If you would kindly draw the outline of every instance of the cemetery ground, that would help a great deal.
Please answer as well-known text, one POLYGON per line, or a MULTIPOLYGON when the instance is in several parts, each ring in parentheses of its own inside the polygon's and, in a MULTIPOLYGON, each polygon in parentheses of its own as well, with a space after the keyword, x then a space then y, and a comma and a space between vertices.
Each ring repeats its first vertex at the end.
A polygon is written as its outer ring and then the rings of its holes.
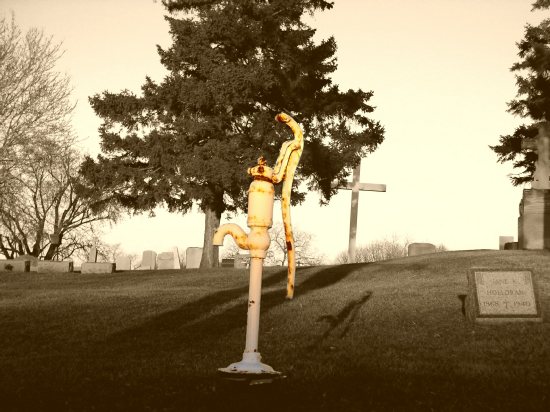
POLYGON ((295 300, 285 301, 286 268, 266 268, 264 272, 259 348, 264 361, 287 377, 270 384, 248 385, 220 380, 215 371, 241 359, 245 338, 248 270, 222 268, 208 271, 133 271, 105 275, 13 273, 0 275, 0 410, 57 411, 189 411, 276 410, 280 411, 491 410, 550 411, 550 253, 541 251, 459 251, 403 258, 374 263, 298 268, 295 300), (467 271, 473 266, 532 268, 538 276, 544 322, 473 325, 464 320, 463 301, 467 290, 467 271))

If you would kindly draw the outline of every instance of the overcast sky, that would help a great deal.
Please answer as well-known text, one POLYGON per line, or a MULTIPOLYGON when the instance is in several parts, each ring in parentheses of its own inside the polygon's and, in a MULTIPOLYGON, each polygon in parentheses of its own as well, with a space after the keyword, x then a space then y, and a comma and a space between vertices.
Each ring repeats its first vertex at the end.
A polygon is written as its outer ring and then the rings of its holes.
MULTIPOLYGON (((375 91, 371 103, 377 107, 372 116, 386 127, 386 139, 378 150, 362 162, 361 182, 386 183, 387 193, 362 192, 359 201, 358 245, 392 236, 419 242, 441 243, 451 250, 497 248, 499 235, 517 236, 518 207, 523 189, 512 186, 507 175, 512 172, 511 165, 496 164, 496 156, 487 146, 497 144, 500 135, 511 133, 522 121, 506 112, 506 104, 516 93, 514 76, 508 69, 518 60, 516 42, 522 39, 525 24, 539 22, 547 13, 530 11, 532 0, 337 0, 333 9, 317 15, 310 21, 320 39, 334 35, 338 46, 338 70, 332 79, 344 89, 355 88, 375 91)), ((77 107, 73 118, 75 131, 82 140, 83 150, 96 154, 99 149, 98 127, 100 123, 89 106, 87 97, 105 90, 113 92, 128 89, 138 93, 146 75, 158 80, 164 76, 155 45, 167 46, 171 43, 161 3, 153 0, 1 0, 0 13, 14 12, 17 23, 25 29, 33 26, 41 28, 61 43, 66 51, 58 68, 71 75, 77 107)), ((159 252, 202 245, 203 217, 199 212, 181 216, 160 211, 154 219, 139 215, 106 229, 105 239, 112 243, 120 243, 127 252, 138 253, 148 248, 159 252)), ((347 249, 351 193, 343 190, 325 207, 318 206, 319 195, 312 193, 304 204, 292 210, 294 226, 314 234, 316 248, 330 258, 347 249)), ((237 216, 231 220, 246 227, 245 216, 237 216)), ((274 218, 280 220, 280 205, 275 203, 274 218)))

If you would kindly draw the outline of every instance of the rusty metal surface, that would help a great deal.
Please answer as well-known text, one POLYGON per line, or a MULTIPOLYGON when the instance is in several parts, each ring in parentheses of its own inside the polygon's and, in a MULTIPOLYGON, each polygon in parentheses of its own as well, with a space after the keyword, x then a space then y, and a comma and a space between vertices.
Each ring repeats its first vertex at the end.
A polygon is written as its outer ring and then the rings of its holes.
POLYGON ((294 175, 303 150, 304 141, 302 132, 299 126, 293 118, 286 114, 282 113, 276 116, 276 120, 287 125, 292 131, 294 135, 294 140, 283 143, 282 147, 273 172, 273 183, 277 183, 283 180, 282 195, 281 203, 283 222, 287 247, 288 266, 287 283, 287 298, 292 300, 294 292, 296 264, 290 208, 290 202, 292 186, 294 175))
POLYGON ((247 226, 251 229, 248 234, 237 225, 232 223, 221 225, 213 236, 213 245, 222 245, 224 238, 227 234, 231 235, 240 248, 250 251, 250 273, 246 341, 245 350, 241 361, 219 370, 223 374, 252 375, 281 375, 268 365, 261 363, 261 357, 257 349, 258 343, 262 271, 264 260, 271 241, 268 230, 272 225, 272 220, 274 197, 274 183, 283 182, 282 193, 282 211, 288 254, 288 269, 287 298, 293 298, 294 288, 295 268, 296 264, 290 212, 290 198, 294 174, 303 149, 303 135, 297 123, 289 116, 285 114, 278 114, 276 120, 288 125, 294 134, 294 140, 285 142, 282 147, 274 170, 268 167, 264 158, 260 157, 256 166, 247 170, 254 179, 249 188, 248 195, 248 215, 247 226))

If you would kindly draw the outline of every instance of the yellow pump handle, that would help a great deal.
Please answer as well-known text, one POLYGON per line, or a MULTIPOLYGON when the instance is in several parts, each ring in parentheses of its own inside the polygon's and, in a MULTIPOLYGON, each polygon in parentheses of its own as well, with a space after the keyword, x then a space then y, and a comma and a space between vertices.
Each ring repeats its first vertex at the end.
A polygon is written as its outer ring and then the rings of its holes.
POLYGON ((284 142, 281 148, 274 170, 272 180, 274 184, 278 183, 283 180, 281 205, 283 222, 285 231, 285 237, 287 249, 288 267, 287 292, 286 299, 292 299, 294 294, 294 290, 296 266, 294 243, 291 220, 290 207, 290 200, 293 180, 295 171, 299 162, 304 146, 303 134, 297 122, 290 116, 284 113, 280 113, 275 118, 278 122, 285 123, 292 131, 294 135, 294 140, 284 142))

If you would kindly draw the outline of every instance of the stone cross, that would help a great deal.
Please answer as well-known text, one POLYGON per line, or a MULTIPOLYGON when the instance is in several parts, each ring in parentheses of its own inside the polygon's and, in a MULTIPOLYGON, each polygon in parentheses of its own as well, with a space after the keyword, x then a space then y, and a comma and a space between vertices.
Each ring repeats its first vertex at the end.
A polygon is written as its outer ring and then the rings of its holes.
POLYGON ((534 189, 550 189, 550 140, 549 131, 550 126, 547 122, 543 122, 538 125, 539 132, 536 138, 532 139, 524 139, 522 142, 522 149, 534 150, 537 154, 538 158, 535 165, 535 170, 531 187, 534 189))
POLYGON ((352 190, 349 237, 348 254, 348 259, 349 263, 355 263, 356 257, 356 239, 358 215, 358 211, 359 191, 367 191, 386 192, 386 185, 384 184, 360 183, 360 164, 353 171, 353 179, 351 183, 349 182, 344 186, 337 186, 338 189, 352 190))

